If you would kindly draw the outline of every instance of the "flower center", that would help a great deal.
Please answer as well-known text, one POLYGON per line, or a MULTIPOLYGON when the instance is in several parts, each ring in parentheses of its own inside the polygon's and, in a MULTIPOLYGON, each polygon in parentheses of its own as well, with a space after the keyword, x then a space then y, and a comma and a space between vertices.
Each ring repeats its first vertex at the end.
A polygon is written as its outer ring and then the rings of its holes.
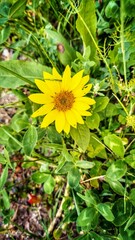
POLYGON ((75 100, 75 98, 72 92, 66 91, 61 91, 61 92, 56 94, 54 98, 54 100, 55 108, 59 111, 66 111, 71 109, 75 100))

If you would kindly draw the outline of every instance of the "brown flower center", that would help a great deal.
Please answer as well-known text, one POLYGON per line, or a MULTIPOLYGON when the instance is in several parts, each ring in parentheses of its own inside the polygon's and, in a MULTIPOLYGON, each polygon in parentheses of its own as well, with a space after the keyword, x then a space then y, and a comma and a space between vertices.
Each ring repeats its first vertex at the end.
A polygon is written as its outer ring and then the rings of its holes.
POLYGON ((71 109, 75 100, 75 98, 72 92, 66 91, 61 91, 61 92, 56 94, 54 98, 54 102, 55 108, 59 111, 66 111, 71 109))

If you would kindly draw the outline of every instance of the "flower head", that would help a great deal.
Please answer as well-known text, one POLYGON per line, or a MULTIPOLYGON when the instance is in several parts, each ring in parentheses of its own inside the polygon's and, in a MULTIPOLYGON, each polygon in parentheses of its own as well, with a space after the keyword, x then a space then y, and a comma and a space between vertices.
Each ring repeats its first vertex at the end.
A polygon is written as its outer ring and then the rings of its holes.
POLYGON ((53 122, 55 121, 55 125, 56 129, 59 133, 63 130, 68 134, 70 130, 70 126, 77 128, 77 123, 84 124, 84 120, 83 120, 82 116, 89 116, 92 114, 88 110, 91 105, 95 104, 95 101, 89 97, 84 96, 91 90, 92 84, 86 84, 89 79, 88 75, 83 77, 83 70, 80 71, 71 78, 71 70, 69 66, 66 66, 62 77, 54 67, 51 74, 47 72, 43 72, 44 81, 36 79, 35 83, 42 93, 37 93, 29 95, 29 99, 34 102, 43 105, 36 111, 32 115, 33 118, 45 115, 41 124, 41 128, 45 128, 53 122))

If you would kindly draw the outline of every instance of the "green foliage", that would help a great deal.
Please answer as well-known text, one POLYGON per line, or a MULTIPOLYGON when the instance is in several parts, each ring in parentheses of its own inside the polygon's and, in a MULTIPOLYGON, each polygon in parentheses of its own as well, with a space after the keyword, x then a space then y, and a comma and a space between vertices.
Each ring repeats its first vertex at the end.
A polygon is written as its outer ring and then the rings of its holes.
MULTIPOLYGON (((11 121, 7 124, 0 118, 0 144, 3 148, 0 154, 0 217, 2 221, 0 232, 10 229, 10 226, 14 224, 14 211, 11 203, 24 200, 27 205, 27 195, 38 192, 42 193, 42 204, 47 210, 47 217, 42 222, 44 235, 37 238, 57 239, 98 240, 110 240, 115 239, 122 240, 135 240, 135 190, 134 186, 135 178, 135 123, 134 119, 135 97, 134 93, 135 87, 135 25, 134 10, 135 4, 133 0, 121 1, 115 0, 95 1, 91 0, 41 1, 35 1, 17 0, 9 1, 1 0, 0 6, 0 90, 2 94, 13 93, 17 99, 14 103, 2 103, 1 107, 6 111, 12 108, 16 111, 11 115, 11 121), (92 87, 87 97, 92 97, 96 103, 90 107, 91 116, 83 116, 84 124, 78 124, 77 128, 71 127, 70 134, 58 133, 53 123, 45 129, 39 128, 43 116, 34 119, 30 116, 38 107, 36 103, 32 104, 28 98, 28 94, 38 92, 34 82, 36 78, 43 80, 43 71, 50 73, 55 66, 61 75, 66 65, 70 65, 73 75, 82 69, 84 75, 91 75, 88 83, 92 83, 92 87), (21 179, 19 183, 13 180, 19 176, 18 169, 25 172, 22 177, 26 176, 26 182, 21 179), (9 54, 5 62, 3 56, 5 48, 9 54), (14 192, 19 185, 19 194, 14 192), (22 156, 20 161, 18 154, 22 156)), ((35 206, 38 210, 40 202, 35 206)), ((28 233, 31 237, 32 232, 28 233)))

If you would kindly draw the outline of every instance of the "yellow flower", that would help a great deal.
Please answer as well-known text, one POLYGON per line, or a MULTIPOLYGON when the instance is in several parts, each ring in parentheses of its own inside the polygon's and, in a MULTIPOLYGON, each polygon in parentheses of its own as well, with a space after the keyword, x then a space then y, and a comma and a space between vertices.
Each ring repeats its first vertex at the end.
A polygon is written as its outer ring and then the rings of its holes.
POLYGON ((32 115, 33 118, 45 115, 41 124, 41 128, 45 128, 53 122, 55 121, 55 125, 56 129, 59 133, 63 130, 68 134, 70 130, 70 126, 77 128, 77 123, 84 124, 84 120, 83 120, 82 116, 89 116, 92 114, 88 110, 92 104, 96 104, 94 100, 88 97, 83 97, 91 90, 92 84, 86 84, 89 79, 88 75, 83 77, 83 70, 80 71, 71 78, 71 70, 69 66, 66 66, 62 77, 54 67, 51 74, 47 72, 43 72, 44 81, 36 79, 35 83, 42 93, 37 93, 29 95, 29 99, 34 102, 43 105, 36 111, 32 115))

